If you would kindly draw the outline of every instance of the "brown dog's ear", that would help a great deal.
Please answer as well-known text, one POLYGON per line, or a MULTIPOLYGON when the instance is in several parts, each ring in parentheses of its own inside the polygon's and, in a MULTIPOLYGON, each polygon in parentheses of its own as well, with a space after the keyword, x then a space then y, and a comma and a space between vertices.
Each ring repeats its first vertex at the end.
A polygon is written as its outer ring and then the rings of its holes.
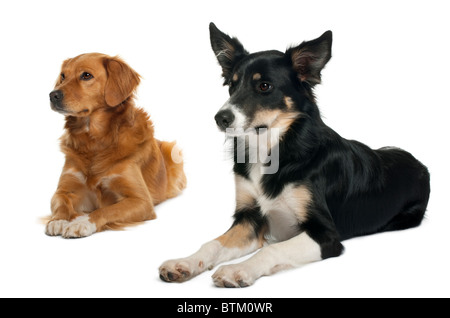
POLYGON ((104 61, 105 68, 107 72, 107 81, 105 87, 105 100, 107 104, 112 107, 117 106, 133 94, 140 82, 140 75, 118 57, 107 57, 104 61))

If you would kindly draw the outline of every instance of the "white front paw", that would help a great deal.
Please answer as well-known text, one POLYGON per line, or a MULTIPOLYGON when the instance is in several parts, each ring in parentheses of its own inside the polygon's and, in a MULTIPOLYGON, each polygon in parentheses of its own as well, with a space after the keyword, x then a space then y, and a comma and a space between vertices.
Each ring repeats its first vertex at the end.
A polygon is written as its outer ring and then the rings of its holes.
POLYGON ((166 261, 159 267, 160 277, 163 281, 170 282, 184 282, 197 275, 204 270, 203 262, 196 262, 189 258, 180 259, 166 261))
POLYGON ((225 265, 220 267, 212 276, 214 284, 219 287, 227 287, 231 288, 242 287, 246 287, 252 285, 256 279, 255 275, 252 274, 251 270, 247 269, 245 265, 239 264, 235 264, 231 265, 225 265))
POLYGON ((66 220, 52 220, 54 221, 49 221, 46 226, 45 233, 50 236, 54 236, 61 235, 65 226, 70 222, 66 220))
POLYGON ((96 232, 96 226, 95 224, 90 222, 89 220, 89 216, 85 215, 84 216, 80 216, 75 219, 67 224, 65 226, 63 230, 62 235, 64 238, 75 238, 86 237, 91 235, 96 232))

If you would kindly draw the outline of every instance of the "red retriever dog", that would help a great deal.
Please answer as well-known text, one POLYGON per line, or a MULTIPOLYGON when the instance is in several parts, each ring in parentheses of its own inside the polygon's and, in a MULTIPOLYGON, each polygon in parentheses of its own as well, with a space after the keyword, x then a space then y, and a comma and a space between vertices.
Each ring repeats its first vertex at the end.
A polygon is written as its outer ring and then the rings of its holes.
POLYGON ((177 196, 186 187, 186 179, 183 169, 183 163, 173 159, 172 154, 178 154, 175 144, 155 139, 153 126, 146 112, 134 106, 134 93, 140 81, 140 76, 120 58, 97 53, 88 53, 64 61, 55 88, 50 94, 51 109, 64 115, 66 120, 65 132, 61 138, 61 148, 65 156, 65 163, 56 192, 51 201, 52 216, 46 226, 46 234, 52 236, 60 235, 65 238, 85 237, 106 229, 118 229, 131 224, 156 218, 154 206, 167 199, 177 196))

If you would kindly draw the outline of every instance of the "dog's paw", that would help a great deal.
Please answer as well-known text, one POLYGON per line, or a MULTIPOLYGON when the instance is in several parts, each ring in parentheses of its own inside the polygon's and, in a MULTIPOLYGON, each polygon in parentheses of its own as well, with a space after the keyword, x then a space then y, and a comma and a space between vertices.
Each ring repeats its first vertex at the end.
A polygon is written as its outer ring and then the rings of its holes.
POLYGON ((66 220, 52 220, 54 221, 49 221, 46 226, 45 233, 50 236, 53 236, 62 235, 63 230, 65 226, 70 222, 66 220))
POLYGON ((170 260, 165 262, 161 265, 159 269, 160 277, 163 281, 170 282, 183 282, 188 280, 193 277, 197 274, 194 265, 187 259, 179 259, 175 260, 170 260))
POLYGON ((247 287, 253 284, 256 278, 251 273, 246 267, 240 264, 235 264, 231 265, 225 265, 220 267, 212 276, 214 284, 218 287, 236 288, 243 287, 247 287))
POLYGON ((85 215, 84 216, 80 216, 65 225, 61 235, 65 238, 77 238, 86 237, 91 235, 96 232, 96 224, 89 222, 89 216, 85 215))

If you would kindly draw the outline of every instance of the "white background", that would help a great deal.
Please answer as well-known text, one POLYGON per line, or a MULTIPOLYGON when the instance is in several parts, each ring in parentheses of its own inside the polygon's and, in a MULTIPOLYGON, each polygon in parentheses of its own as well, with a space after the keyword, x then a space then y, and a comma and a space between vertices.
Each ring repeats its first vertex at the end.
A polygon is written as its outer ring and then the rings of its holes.
POLYGON ((449 81, 450 65, 448 5, 446 1, 196 1, 76 1, 3 1, 0 5, 0 86, 1 90, 0 113, 0 186, 0 297, 396 297, 449 297, 449 184, 449 81), (213 287, 210 271, 184 284, 167 284, 159 279, 158 267, 164 260, 190 255, 206 242, 225 232, 231 224, 234 205, 234 187, 231 162, 227 160, 223 147, 224 137, 215 126, 214 115, 227 98, 227 89, 222 87, 221 70, 210 47, 208 25, 212 20, 223 31, 238 38, 250 52, 272 49, 284 51, 287 46, 315 38, 330 28, 334 33, 333 57, 323 72, 323 83, 316 91, 325 122, 346 138, 359 140, 374 148, 389 145, 405 148, 428 166, 432 177, 432 192, 426 219, 421 227, 401 232, 381 234, 344 241, 346 251, 342 256, 262 278, 251 287, 240 289, 222 289, 213 287), (59 137, 63 131, 64 118, 50 109, 48 98, 63 60, 87 52, 99 52, 120 56, 144 77, 139 89, 137 104, 149 112, 154 122, 157 137, 163 140, 177 140, 184 151, 188 186, 182 195, 156 207, 158 219, 120 232, 103 232, 84 239, 69 240, 46 236, 39 218, 50 214, 50 199, 55 190, 64 159, 59 149, 59 137))

